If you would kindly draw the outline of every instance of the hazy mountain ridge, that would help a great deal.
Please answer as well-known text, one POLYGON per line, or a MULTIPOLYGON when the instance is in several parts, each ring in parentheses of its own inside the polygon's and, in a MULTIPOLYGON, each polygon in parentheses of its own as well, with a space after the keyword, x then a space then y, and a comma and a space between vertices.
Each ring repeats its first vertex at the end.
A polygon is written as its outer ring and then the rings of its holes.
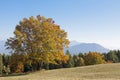
MULTIPOLYGON (((103 52, 107 52, 110 50, 108 49, 107 49, 100 45, 95 43, 80 43, 76 41, 71 41, 70 46, 69 44, 69 48, 65 48, 65 53, 67 49, 68 50, 69 50, 71 54, 76 54, 82 52, 82 53, 86 53, 90 51, 98 52, 103 53, 103 52)), ((5 41, 0 41, 0 53, 9 53, 10 51, 5 49, 5 41)))
POLYGON ((69 47, 74 46, 80 44, 80 43, 74 40, 75 41, 70 41, 69 47))
POLYGON ((75 45, 70 45, 72 44, 72 40, 69 47, 70 48, 65 48, 65 52, 67 50, 69 50, 71 54, 77 54, 81 52, 84 53, 86 53, 90 51, 93 52, 101 52, 99 53, 109 52, 109 49, 105 48, 102 46, 96 43, 79 43, 75 45))

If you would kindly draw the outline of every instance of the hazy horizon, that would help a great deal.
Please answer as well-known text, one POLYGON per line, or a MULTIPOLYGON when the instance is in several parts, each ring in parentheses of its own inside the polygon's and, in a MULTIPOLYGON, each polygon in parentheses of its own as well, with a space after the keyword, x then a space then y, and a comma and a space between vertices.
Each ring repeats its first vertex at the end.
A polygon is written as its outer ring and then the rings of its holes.
POLYGON ((21 1, 13 0, 1 0, 0 5, 1 14, 0 17, 0 41, 6 40, 7 38, 12 37, 13 37, 13 31, 15 30, 15 26, 20 23, 18 22, 24 18, 24 17, 29 18, 30 16, 34 16, 34 17, 38 15, 44 16, 47 18, 53 18, 54 21, 55 19, 55 23, 61 26, 61 28, 68 32, 68 39, 71 41, 76 40, 74 41, 89 43, 97 43, 109 49, 120 49, 120 36, 119 38, 120 30, 120 5, 120 0, 59 0, 61 1, 53 0, 51 1, 47 0, 19 0, 21 1))

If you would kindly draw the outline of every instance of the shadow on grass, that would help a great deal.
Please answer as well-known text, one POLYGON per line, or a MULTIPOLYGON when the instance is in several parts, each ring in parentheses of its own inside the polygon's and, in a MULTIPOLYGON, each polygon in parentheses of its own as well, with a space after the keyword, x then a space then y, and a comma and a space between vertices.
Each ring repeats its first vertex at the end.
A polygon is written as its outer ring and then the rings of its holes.
POLYGON ((4 77, 15 76, 20 76, 30 74, 28 73, 13 73, 11 74, 7 74, 9 75, 4 74, 0 77, 4 77))

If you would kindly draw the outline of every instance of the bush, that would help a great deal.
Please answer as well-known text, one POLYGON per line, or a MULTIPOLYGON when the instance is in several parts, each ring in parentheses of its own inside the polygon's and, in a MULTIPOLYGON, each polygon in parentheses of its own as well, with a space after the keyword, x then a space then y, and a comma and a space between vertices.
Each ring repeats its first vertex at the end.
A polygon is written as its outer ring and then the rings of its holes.
POLYGON ((3 66, 3 68, 2 72, 7 75, 11 72, 10 67, 8 64, 6 68, 6 66, 3 66))
POLYGON ((13 62, 11 65, 11 67, 10 67, 12 72, 16 73, 20 73, 24 71, 24 66, 23 62, 19 61, 20 62, 15 63, 17 62, 13 62))

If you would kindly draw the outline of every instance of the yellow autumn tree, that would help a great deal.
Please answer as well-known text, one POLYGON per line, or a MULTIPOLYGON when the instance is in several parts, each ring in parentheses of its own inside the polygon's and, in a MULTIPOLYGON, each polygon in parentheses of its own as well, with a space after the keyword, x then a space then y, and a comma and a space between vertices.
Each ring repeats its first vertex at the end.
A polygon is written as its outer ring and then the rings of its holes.
POLYGON ((102 55, 100 53, 96 52, 90 52, 86 54, 85 53, 84 58, 85 64, 88 65, 100 64, 105 63, 105 62, 102 55))
POLYGON ((8 39, 6 43, 8 49, 10 48, 14 54, 23 54, 26 60, 26 62, 32 65, 33 64, 37 65, 39 68, 39 69, 41 68, 43 63, 56 63, 55 60, 65 61, 64 62, 68 59, 68 57, 64 55, 64 48, 68 46, 69 42, 69 40, 67 38, 67 32, 66 32, 62 29, 61 29, 59 25, 55 24, 55 22, 50 18, 46 18, 42 16, 38 15, 35 19, 32 15, 28 20, 28 18, 24 18, 16 27, 14 33, 15 36, 11 38, 8 39))

